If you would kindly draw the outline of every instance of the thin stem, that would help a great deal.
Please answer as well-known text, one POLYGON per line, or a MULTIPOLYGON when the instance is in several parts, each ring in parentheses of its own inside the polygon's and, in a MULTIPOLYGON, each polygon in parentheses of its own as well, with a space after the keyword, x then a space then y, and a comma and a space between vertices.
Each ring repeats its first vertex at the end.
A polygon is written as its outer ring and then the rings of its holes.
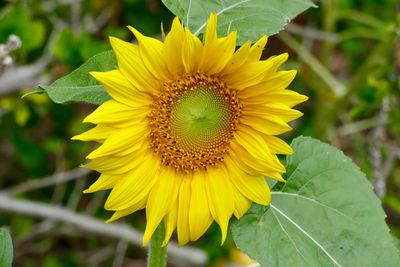
POLYGON ((148 261, 147 266, 150 267, 165 267, 166 265, 167 251, 167 247, 162 245, 165 233, 164 226, 162 222, 155 231, 151 239, 148 252, 148 261))
POLYGON ((346 91, 345 87, 340 81, 336 79, 324 65, 294 38, 285 32, 281 32, 279 36, 280 39, 298 54, 301 59, 316 73, 335 94, 339 96, 343 95, 346 91))

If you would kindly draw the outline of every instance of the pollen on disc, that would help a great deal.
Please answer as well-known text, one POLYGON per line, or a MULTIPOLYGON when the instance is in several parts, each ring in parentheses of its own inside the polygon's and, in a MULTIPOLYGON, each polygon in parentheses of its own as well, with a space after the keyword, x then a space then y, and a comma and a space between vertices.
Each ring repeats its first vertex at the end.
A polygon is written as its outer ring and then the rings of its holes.
POLYGON ((215 165, 222 160, 229 147, 229 143, 237 127, 241 113, 241 106, 236 95, 236 91, 229 88, 222 82, 216 78, 200 74, 196 74, 165 84, 163 90, 154 103, 152 112, 149 117, 151 128, 151 145, 155 152, 161 156, 161 160, 164 165, 172 166, 179 170, 187 171, 201 169, 205 169, 209 166, 215 165))

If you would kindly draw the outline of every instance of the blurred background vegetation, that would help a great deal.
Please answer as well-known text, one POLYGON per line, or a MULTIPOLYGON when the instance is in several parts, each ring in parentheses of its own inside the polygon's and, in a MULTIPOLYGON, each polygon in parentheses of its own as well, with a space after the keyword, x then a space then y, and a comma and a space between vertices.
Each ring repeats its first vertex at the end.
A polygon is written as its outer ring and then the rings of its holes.
MULTIPOLYGON (((62 207, 71 211, 72 217, 79 213, 88 218, 106 219, 111 215, 102 208, 107 192, 84 196, 81 191, 96 179, 97 174, 77 168, 95 145, 69 140, 73 136, 91 127, 81 123, 82 119, 96 107, 78 103, 63 105, 53 104, 45 94, 36 94, 20 98, 25 94, 33 91, 38 84, 48 84, 73 70, 96 53, 110 49, 107 36, 115 36, 127 40, 134 40, 125 25, 132 25, 147 35, 161 38, 161 23, 168 30, 173 17, 160 0, 40 0, 8 1, 0 0, 0 45, 0 90, 0 190, 25 201, 44 204, 55 209, 62 207)), ((264 58, 288 51, 291 59, 283 67, 298 69, 298 74, 290 88, 309 96, 311 100, 297 107, 306 114, 293 124, 294 130, 283 138, 289 141, 297 135, 306 135, 322 139, 340 148, 355 161, 371 180, 387 214, 387 221, 395 237, 400 237, 400 21, 400 3, 396 0, 322 0, 315 3, 320 7, 308 10, 287 26, 285 31, 269 39, 264 58)), ((116 266, 145 266, 145 250, 138 244, 104 232, 83 230, 77 224, 38 214, 34 216, 0 207, 0 226, 6 226, 12 234, 15 250, 14 266, 116 266)), ((219 246, 220 231, 214 224, 206 236, 191 246, 201 249, 209 260, 208 266, 242 266, 247 260, 236 251, 232 240, 228 240, 224 246, 219 246)), ((144 213, 138 213, 122 220, 142 232, 145 225, 144 213)), ((176 255, 169 266, 183 266, 180 255, 176 255)))

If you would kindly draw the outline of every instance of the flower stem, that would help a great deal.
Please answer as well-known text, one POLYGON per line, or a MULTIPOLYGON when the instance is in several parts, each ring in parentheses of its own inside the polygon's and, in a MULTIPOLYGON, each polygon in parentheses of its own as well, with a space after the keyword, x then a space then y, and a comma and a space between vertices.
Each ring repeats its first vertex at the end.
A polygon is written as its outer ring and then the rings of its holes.
POLYGON ((166 246, 162 246, 163 241, 165 232, 164 231, 164 225, 162 222, 155 231, 152 236, 149 247, 148 252, 148 259, 147 266, 150 267, 165 267, 166 265, 166 260, 167 256, 166 251, 166 246))

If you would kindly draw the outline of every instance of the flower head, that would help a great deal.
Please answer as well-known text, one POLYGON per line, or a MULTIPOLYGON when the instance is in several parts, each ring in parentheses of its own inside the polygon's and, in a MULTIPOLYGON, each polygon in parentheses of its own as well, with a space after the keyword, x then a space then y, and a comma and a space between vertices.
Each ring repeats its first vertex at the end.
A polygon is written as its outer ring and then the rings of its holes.
POLYGON ((291 130, 287 122, 302 116, 301 112, 291 109, 296 104, 305 101, 307 97, 286 89, 295 76, 295 71, 276 71, 288 57, 287 53, 264 60, 259 60, 267 40, 266 35, 254 44, 247 42, 236 51, 236 33, 232 32, 226 37, 218 38, 216 33, 217 15, 211 15, 205 32, 204 43, 181 25, 178 17, 174 20, 171 30, 163 42, 143 35, 133 28, 129 27, 138 40, 138 46, 115 38, 109 38, 118 61, 118 69, 106 72, 96 72, 90 73, 101 83, 112 98, 83 120, 98 126, 72 139, 97 141, 102 144, 86 157, 91 160, 85 167, 101 172, 99 179, 84 192, 91 192, 113 188, 105 204, 105 208, 114 212, 111 221, 145 208, 147 224, 142 243, 147 243, 158 225, 164 220, 166 229, 165 244, 176 228, 180 245, 196 240, 203 235, 214 219, 221 227, 223 243, 226 238, 228 223, 232 215, 239 218, 248 210, 252 202, 267 206, 270 202, 270 192, 264 177, 284 181, 280 175, 286 170, 275 154, 292 154, 292 148, 275 136, 291 130))

